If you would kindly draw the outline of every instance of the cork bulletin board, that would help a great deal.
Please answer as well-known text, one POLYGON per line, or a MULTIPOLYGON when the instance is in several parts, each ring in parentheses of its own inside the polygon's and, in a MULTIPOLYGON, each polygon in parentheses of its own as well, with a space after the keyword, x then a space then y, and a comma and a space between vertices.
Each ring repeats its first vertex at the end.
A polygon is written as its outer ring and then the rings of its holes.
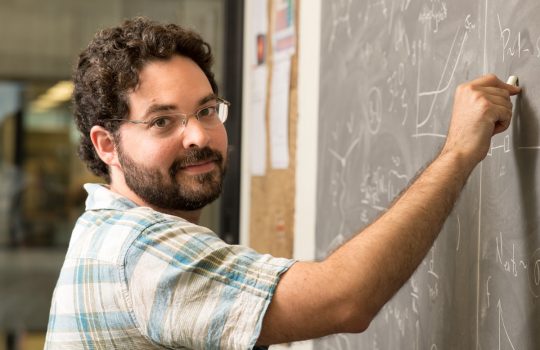
MULTIPOLYGON (((250 246, 259 252, 271 254, 278 257, 292 258, 293 249, 295 202, 295 177, 297 124, 298 114, 297 94, 298 51, 298 44, 295 51, 291 58, 291 71, 289 92, 288 135, 289 164, 287 169, 273 169, 270 163, 270 157, 271 148, 269 144, 271 128, 269 119, 270 113, 270 103, 267 103, 266 111, 267 149, 267 172, 261 176, 251 176, 250 213, 250 246)), ((273 54, 271 45, 268 45, 267 58, 268 66, 267 101, 270 101, 273 64, 273 54)), ((298 43, 298 26, 299 0, 292 0, 293 4, 296 43, 298 43)), ((274 1, 268 1, 269 17, 274 12, 271 6, 275 6, 274 1)), ((269 25, 272 26, 274 22, 273 18, 269 18, 269 25)), ((268 37, 268 42, 272 41, 272 37, 268 37)), ((273 31, 269 30, 270 36, 273 31)))

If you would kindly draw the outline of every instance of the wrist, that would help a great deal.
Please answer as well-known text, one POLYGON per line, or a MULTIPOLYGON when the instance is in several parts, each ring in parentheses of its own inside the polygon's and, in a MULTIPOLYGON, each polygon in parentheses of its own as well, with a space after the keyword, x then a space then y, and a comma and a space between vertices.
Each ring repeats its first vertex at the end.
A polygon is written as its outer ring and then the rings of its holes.
POLYGON ((476 166, 480 161, 466 153, 451 149, 444 148, 437 157, 435 161, 441 162, 452 172, 457 175, 461 175, 463 182, 464 184, 470 175, 476 166))

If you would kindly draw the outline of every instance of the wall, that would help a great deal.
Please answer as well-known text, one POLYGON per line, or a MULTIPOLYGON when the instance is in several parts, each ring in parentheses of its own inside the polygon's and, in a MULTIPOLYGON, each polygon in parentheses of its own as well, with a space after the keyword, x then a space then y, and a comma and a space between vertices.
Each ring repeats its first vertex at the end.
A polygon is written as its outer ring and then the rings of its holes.
POLYGON ((123 19, 138 15, 142 15, 161 20, 184 24, 198 30, 214 49, 216 56, 216 75, 219 84, 221 80, 223 49, 223 3, 219 0, 160 0, 157 7, 154 0, 105 0, 83 1, 59 0, 38 1, 34 0, 0 1, 0 43, 0 79, 54 79, 70 77, 73 63, 79 51, 84 48, 98 29, 117 24, 123 19))

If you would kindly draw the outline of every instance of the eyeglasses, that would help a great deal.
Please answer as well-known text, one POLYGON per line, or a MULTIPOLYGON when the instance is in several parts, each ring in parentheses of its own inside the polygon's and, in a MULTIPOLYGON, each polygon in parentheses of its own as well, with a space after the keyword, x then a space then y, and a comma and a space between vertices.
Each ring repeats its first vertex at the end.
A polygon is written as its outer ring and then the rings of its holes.
POLYGON ((110 119, 110 121, 128 122, 134 124, 141 124, 146 126, 146 130, 157 136, 164 136, 175 130, 179 130, 183 132, 188 123, 190 117, 194 116, 204 129, 212 129, 222 124, 227 120, 230 103, 224 99, 216 97, 214 103, 206 105, 189 114, 177 112, 157 115, 147 120, 110 119))

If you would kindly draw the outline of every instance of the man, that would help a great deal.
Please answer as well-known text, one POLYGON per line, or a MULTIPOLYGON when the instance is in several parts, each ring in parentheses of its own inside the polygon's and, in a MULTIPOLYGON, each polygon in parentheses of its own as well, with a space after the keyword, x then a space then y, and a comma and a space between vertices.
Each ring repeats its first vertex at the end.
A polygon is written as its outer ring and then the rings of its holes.
POLYGON ((446 142, 440 154, 385 214, 322 262, 298 262, 261 255, 247 248, 227 245, 207 229, 197 225, 201 209, 219 195, 227 157, 227 136, 222 123, 227 117, 228 103, 218 96, 216 83, 210 69, 212 58, 209 47, 195 34, 174 25, 161 25, 137 17, 117 27, 101 31, 81 54, 75 74, 74 111, 81 137, 81 156, 93 172, 105 178, 107 185, 90 184, 85 186, 89 194, 86 211, 77 222, 53 298, 46 343, 47 348, 128 348, 241 349, 318 337, 332 333, 364 331, 380 309, 410 276, 428 251, 472 170, 486 156, 492 136, 509 127, 512 111, 510 96, 521 91, 490 75, 460 86, 456 93, 453 114, 446 142))

